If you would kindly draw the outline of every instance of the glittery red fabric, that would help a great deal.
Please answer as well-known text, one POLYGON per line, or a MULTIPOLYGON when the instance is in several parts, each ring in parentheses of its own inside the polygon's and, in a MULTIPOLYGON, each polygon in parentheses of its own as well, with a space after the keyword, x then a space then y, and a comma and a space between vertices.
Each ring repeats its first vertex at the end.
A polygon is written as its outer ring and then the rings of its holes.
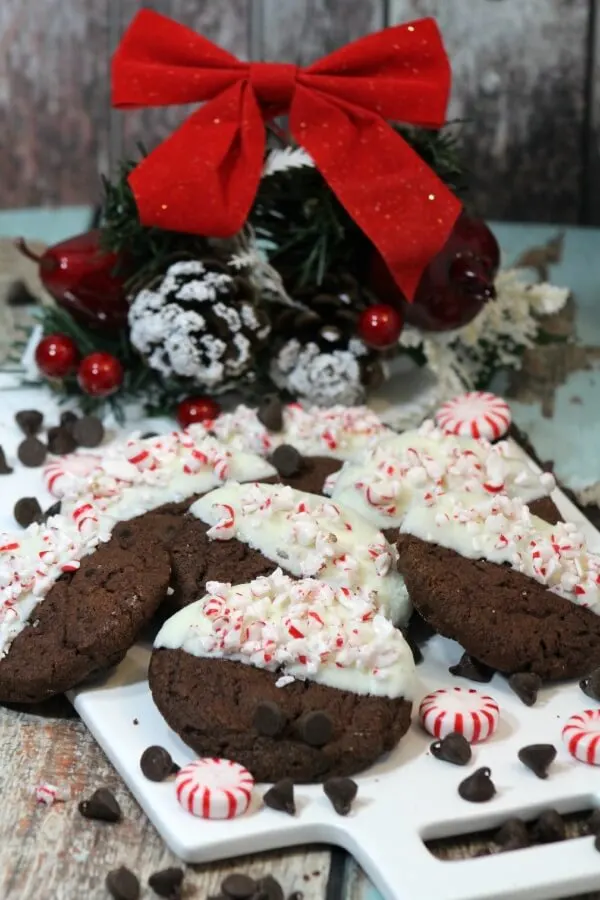
POLYGON ((435 128, 444 123, 450 83, 450 67, 436 22, 428 18, 397 26, 363 37, 305 68, 279 63, 246 63, 191 30, 151 10, 142 10, 134 17, 115 54, 112 67, 112 104, 121 109, 203 102, 174 133, 138 165, 129 177, 142 223, 167 229, 225 238, 242 228, 258 190, 265 147, 265 120, 287 113, 291 135, 310 156, 345 208, 378 249, 407 298, 412 299, 425 266, 443 246, 461 209, 459 201, 389 124, 388 120, 435 128))

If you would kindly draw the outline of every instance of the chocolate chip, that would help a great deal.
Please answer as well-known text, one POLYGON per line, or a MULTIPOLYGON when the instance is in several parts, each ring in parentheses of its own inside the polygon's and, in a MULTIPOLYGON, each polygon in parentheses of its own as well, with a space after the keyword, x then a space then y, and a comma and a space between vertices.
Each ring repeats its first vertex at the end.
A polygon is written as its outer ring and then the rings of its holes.
POLYGON ((533 744, 521 748, 518 752, 518 759, 535 774, 539 778, 543 779, 547 778, 547 770, 556 757, 557 751, 555 747, 551 744, 533 744))
POLYGON ((594 700, 600 701, 600 668, 597 668, 587 676, 580 680, 579 685, 580 689, 589 697, 594 700))
POLYGON ((530 846, 530 840, 526 825, 520 818, 513 818, 508 820, 503 824, 494 837, 495 842, 505 850, 513 850, 520 849, 530 846))
POLYGON ((20 411, 15 414, 15 419, 17 424, 23 433, 27 436, 32 436, 38 433, 42 427, 43 419, 43 414, 37 410, 30 409, 20 411))
POLYGON ((145 749, 140 758, 140 768, 145 777, 154 782, 161 782, 171 775, 179 771, 179 767, 174 763, 170 754, 165 748, 157 745, 152 745, 145 749))
POLYGON ((323 711, 309 711, 299 719, 298 724, 300 736, 303 741, 313 747, 321 747, 328 743, 331 738, 333 730, 332 722, 328 714, 323 711))
POLYGON ((182 886, 184 875, 184 869, 177 867, 171 867, 156 872, 149 876, 148 882, 149 886, 158 896, 172 900, 179 900, 182 895, 182 886))
POLYGON ((285 778, 273 785, 263 796, 263 801, 266 806, 275 810, 284 812, 290 815, 295 815, 296 809, 294 799, 294 786, 291 779, 285 778))
POLYGON ((588 832, 591 834, 596 834, 600 835, 600 809, 595 809, 591 814, 588 820, 587 825, 588 832))
POLYGON ((55 455, 62 456, 71 453, 77 448, 77 443, 70 429, 58 426, 60 427, 53 427, 48 429, 47 433, 48 451, 55 455))
POLYGON ((258 880, 257 885, 257 890, 252 900, 284 900, 284 893, 278 881, 272 875, 267 875, 258 880))
POLYGON ((490 777, 491 773, 490 769, 486 767, 481 767, 465 779, 459 784, 458 791, 459 795, 465 800, 477 803, 489 801, 493 797, 496 792, 495 787, 490 777))
POLYGON ((509 677, 508 681, 509 685, 513 691, 525 705, 531 707, 536 703, 538 692, 542 686, 542 680, 537 674, 531 673, 515 673, 509 677))
POLYGON ((44 462, 47 455, 47 447, 35 437, 27 437, 19 446, 17 452, 18 457, 22 464, 27 467, 40 467, 44 462))
POLYGON ((13 514, 16 521, 21 527, 26 528, 38 519, 42 514, 42 510, 37 498, 31 497, 23 497, 16 502, 13 509, 13 514))
POLYGON ((257 410, 257 418, 270 432, 278 433, 283 430, 283 405, 280 400, 275 394, 264 398, 257 410))
POLYGON ((270 461, 277 471, 282 477, 290 477, 296 475, 301 471, 303 464, 303 460, 302 456, 296 448, 287 444, 282 444, 274 450, 271 456, 270 461))
POLYGON ((110 871, 106 878, 106 886, 111 896, 116 900, 138 900, 140 893, 140 886, 139 881, 135 874, 125 866, 121 866, 120 868, 110 871))
POLYGON ((405 640, 411 651, 415 665, 420 664, 423 660, 423 655, 421 650, 418 644, 413 639, 409 632, 404 632, 403 635, 405 640))
POLYGON ((0 445, 0 475, 5 475, 12 474, 13 470, 7 463, 4 450, 0 445))
POLYGON ((142 434, 140 438, 141 440, 145 440, 154 438, 158 436, 158 432, 148 431, 142 434))
POLYGON ((104 438, 105 430, 101 420, 94 416, 84 416, 75 422, 72 429, 73 436, 79 446, 87 448, 93 448, 98 446, 104 438))
POLYGON ((464 736, 457 732, 452 732, 442 739, 431 744, 430 751, 435 758, 457 765, 466 765, 470 760, 472 756, 472 751, 471 746, 464 736))
POLYGON ((253 718, 253 726, 257 732, 261 735, 269 737, 274 737, 282 732, 286 722, 286 719, 280 707, 275 702, 269 701, 262 701, 257 704, 253 718))
POLYGON ((484 683, 489 683, 494 675, 495 670, 471 656, 465 652, 457 664, 448 668, 452 675, 465 678, 475 682, 484 683))
POLYGON ((68 410, 61 413, 59 423, 61 427, 66 429, 72 432, 73 426, 78 421, 78 417, 72 410, 68 410))
POLYGON ((242 873, 233 873, 224 879, 221 885, 221 890, 224 895, 232 900, 250 900, 254 895, 257 890, 257 884, 254 879, 242 873))
POLYGON ((324 782, 323 789, 326 795, 332 804, 337 814, 344 816, 348 815, 350 811, 357 794, 358 786, 356 782, 349 778, 343 777, 331 777, 324 782))
POLYGON ((121 820, 122 814, 119 804, 112 791, 106 788, 100 788, 94 792, 89 799, 81 801, 78 806, 80 814, 86 818, 109 822, 117 822, 121 820))
POLYGON ((45 523, 48 519, 60 514, 62 505, 61 500, 57 501, 45 510, 37 520, 41 523, 45 523))
POLYGON ((532 827, 532 834, 533 840, 539 843, 550 843, 564 840, 566 836, 566 830, 564 821, 558 812, 554 808, 543 812, 534 823, 532 827))

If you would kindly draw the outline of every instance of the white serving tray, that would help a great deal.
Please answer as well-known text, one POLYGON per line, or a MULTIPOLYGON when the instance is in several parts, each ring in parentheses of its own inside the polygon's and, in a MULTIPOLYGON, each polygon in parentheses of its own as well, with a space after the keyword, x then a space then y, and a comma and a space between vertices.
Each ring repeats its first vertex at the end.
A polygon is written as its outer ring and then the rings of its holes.
MULTIPOLYGON (((600 856, 589 837, 470 860, 443 862, 429 853, 422 840, 462 834, 497 826, 513 815, 531 818, 548 807, 570 812, 600 805, 600 769, 574 761, 562 746, 561 725, 571 714, 594 705, 574 683, 543 689, 535 707, 526 708, 498 675, 487 685, 475 686, 497 699, 502 712, 498 731, 491 740, 475 747, 471 764, 463 769, 436 760, 427 752, 431 739, 416 722, 394 752, 358 779, 359 793, 350 816, 337 816, 319 786, 300 786, 296 789, 298 813, 294 818, 260 807, 261 787, 248 814, 226 823, 195 819, 179 807, 172 783, 155 784, 145 779, 139 768, 140 755, 149 744, 162 744, 182 766, 195 756, 169 729, 152 702, 146 679, 149 649, 141 643, 131 650, 125 661, 103 681, 74 693, 71 699, 82 718, 171 849, 187 862, 203 862, 306 843, 323 842, 340 845, 355 856, 386 900, 548 900, 600 888, 600 856), (481 806, 464 802, 457 794, 457 784, 476 768, 490 766, 498 795, 481 806), (548 780, 539 780, 516 759, 519 747, 535 742, 553 742, 559 751, 548 780)), ((436 637, 424 648, 425 660, 418 668, 420 683, 418 700, 431 690, 448 685, 472 685, 449 675, 448 666, 458 661, 462 650, 452 642, 436 637)), ((0 528, 13 528, 11 511, 14 500, 26 493, 52 502, 42 488, 40 471, 16 467, 14 475, 2 477, 0 528)), ((36 391, 5 393, 1 401, 0 440, 9 454, 19 439, 10 421, 13 412, 26 406, 43 407, 52 418, 47 398, 36 391)), ((556 492, 555 499, 564 516, 580 524, 591 542, 600 549, 600 535, 561 492, 556 492)))

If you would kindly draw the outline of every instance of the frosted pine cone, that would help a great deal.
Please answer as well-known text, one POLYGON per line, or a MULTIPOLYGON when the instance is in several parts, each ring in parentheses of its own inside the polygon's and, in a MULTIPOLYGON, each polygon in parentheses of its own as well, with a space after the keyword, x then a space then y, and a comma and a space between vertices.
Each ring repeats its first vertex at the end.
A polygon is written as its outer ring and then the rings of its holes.
POLYGON ((149 366, 166 378, 175 377, 189 380, 193 384, 213 392, 226 389, 244 378, 251 378, 257 352, 263 347, 270 332, 269 318, 259 304, 250 282, 225 263, 212 259, 208 260, 186 260, 173 263, 157 286, 141 290, 132 302, 129 312, 130 338, 132 344, 144 357, 149 366))

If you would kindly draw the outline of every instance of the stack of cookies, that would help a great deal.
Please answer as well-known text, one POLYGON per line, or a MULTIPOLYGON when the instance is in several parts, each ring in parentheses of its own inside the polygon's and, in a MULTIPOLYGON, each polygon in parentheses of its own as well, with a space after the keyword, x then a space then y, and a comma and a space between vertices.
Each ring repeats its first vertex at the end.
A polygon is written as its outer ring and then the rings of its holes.
POLYGON ((600 663, 600 556, 591 553, 575 527, 562 522, 551 497, 554 477, 539 473, 513 443, 499 439, 509 422, 501 401, 476 395, 447 409, 415 431, 395 435, 367 408, 308 410, 269 399, 257 411, 241 407, 205 426, 145 438, 135 435, 102 451, 54 460, 47 469, 47 482, 61 503, 58 514, 15 535, 2 535, 0 574, 0 700, 32 702, 68 690, 119 662, 147 624, 157 622, 149 679, 154 701, 171 728, 201 756, 224 756, 244 765, 260 780, 318 781, 358 773, 394 747, 409 728, 416 681, 414 657, 404 635, 415 608, 434 630, 459 642, 474 659, 503 673, 532 672, 547 680, 582 676, 600 663))

